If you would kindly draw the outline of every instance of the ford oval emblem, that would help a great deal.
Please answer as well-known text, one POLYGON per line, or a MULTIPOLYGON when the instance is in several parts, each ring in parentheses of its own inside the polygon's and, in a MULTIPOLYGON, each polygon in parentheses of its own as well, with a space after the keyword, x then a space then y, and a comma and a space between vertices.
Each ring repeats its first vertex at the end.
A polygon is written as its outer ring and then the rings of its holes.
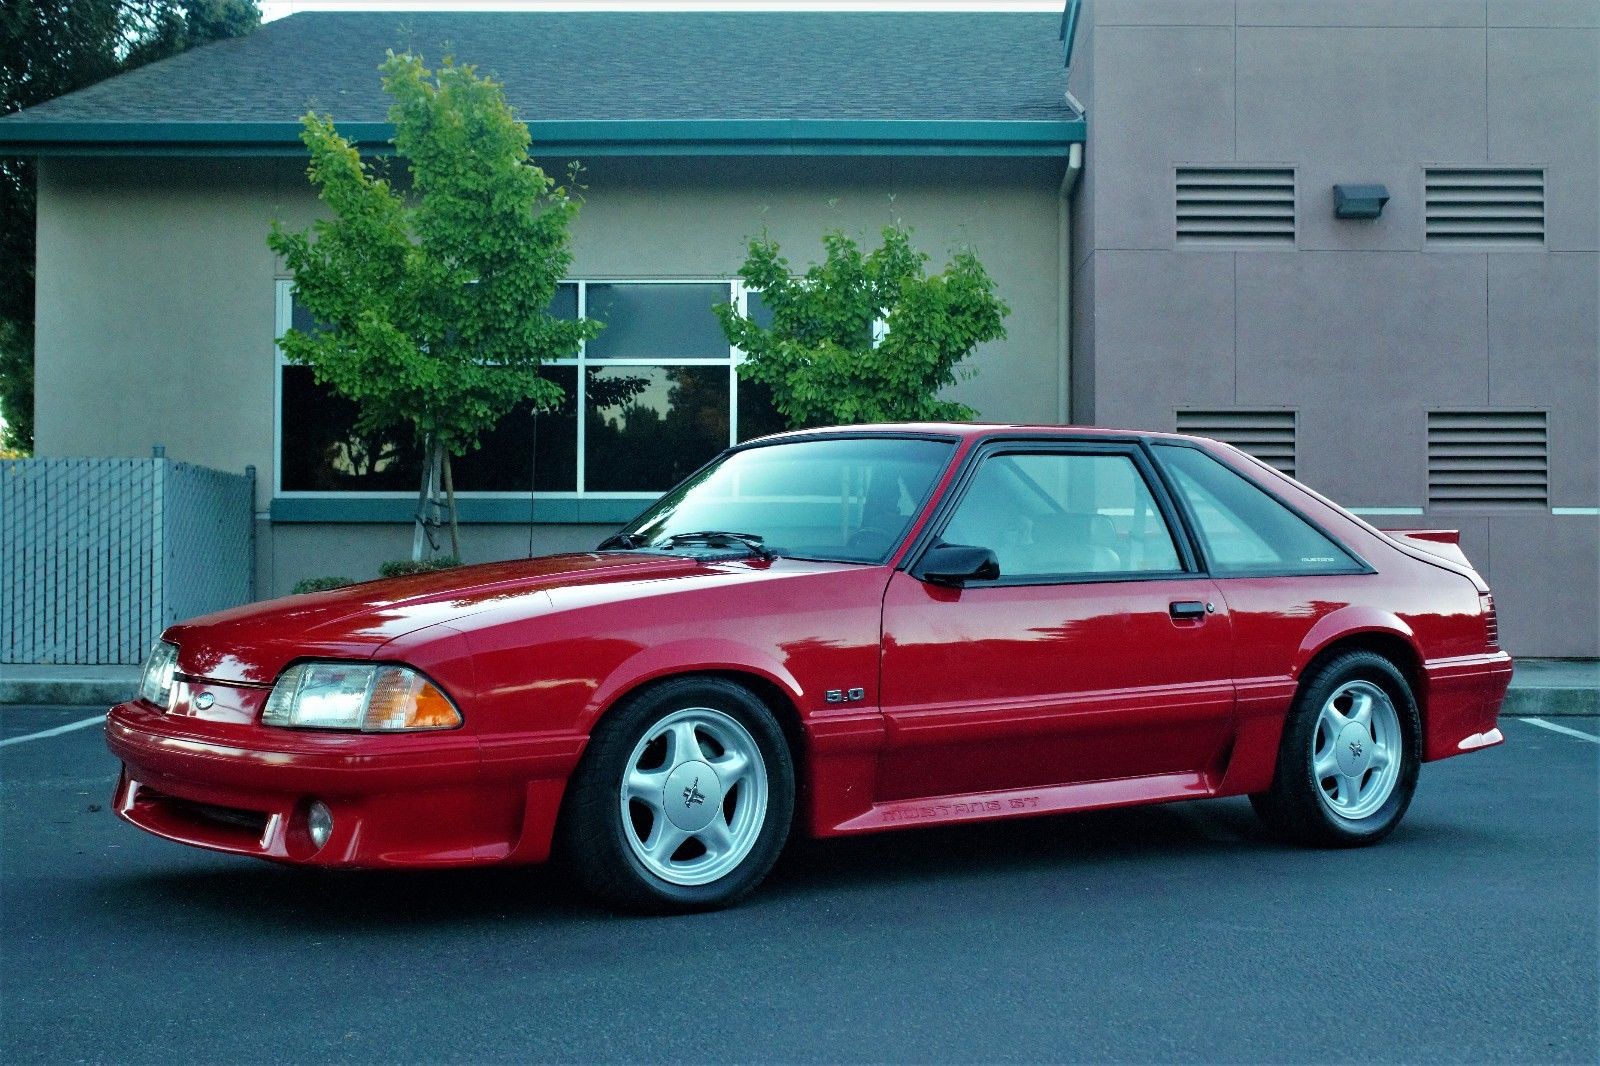
POLYGON ((214 695, 208 692, 201 692, 195 696, 192 702, 195 709, 202 711, 210 709, 214 705, 215 699, 214 695))

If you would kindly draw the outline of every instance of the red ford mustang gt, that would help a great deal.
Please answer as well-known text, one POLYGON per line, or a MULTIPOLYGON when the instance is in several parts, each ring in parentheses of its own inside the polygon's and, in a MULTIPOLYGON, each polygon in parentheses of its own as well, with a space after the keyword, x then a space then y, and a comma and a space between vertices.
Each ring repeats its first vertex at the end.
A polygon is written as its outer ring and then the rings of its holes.
POLYGON ((1493 745, 1512 661, 1498 646, 1493 599, 1447 530, 1383 533, 1274 469, 1223 444, 1173 435, 1062 428, 922 424, 796 432, 728 450, 590 553, 489 564, 249 605, 170 627, 146 664, 139 698, 111 709, 107 741, 124 766, 114 803, 121 818, 162 837, 220 851, 340 868, 540 862, 558 851, 591 890, 617 905, 668 910, 728 904, 762 881, 795 823, 817 836, 1247 793, 1270 827, 1291 838, 1330 846, 1368 844, 1391 832, 1408 807, 1422 763, 1493 745))

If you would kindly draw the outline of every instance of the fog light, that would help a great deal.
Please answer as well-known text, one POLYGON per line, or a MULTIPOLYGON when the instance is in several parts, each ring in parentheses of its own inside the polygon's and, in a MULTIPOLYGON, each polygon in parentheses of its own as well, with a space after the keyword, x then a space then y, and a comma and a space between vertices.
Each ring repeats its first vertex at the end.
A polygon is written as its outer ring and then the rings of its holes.
POLYGON ((308 831, 314 846, 320 848, 325 845, 331 836, 333 829, 333 818, 330 810, 321 801, 314 801, 310 806, 308 812, 308 831))

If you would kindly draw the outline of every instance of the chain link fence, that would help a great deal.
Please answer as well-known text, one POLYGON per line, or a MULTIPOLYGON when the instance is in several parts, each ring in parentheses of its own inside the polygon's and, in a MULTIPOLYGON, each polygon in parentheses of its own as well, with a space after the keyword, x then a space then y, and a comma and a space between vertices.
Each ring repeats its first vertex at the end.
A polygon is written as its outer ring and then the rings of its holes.
POLYGON ((33 459, 0 461, 0 664, 138 664, 166 626, 182 619, 246 602, 254 597, 254 471, 239 476, 157 457, 148 459, 33 459))

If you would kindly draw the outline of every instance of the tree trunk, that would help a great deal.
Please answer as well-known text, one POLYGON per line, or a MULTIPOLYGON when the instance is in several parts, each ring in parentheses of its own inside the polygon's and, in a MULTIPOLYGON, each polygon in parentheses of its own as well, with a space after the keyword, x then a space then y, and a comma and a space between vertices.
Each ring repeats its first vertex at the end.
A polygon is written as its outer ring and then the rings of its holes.
POLYGON ((452 457, 448 451, 441 449, 442 453, 443 482, 450 523, 451 554, 458 562, 461 557, 452 471, 452 457))
POLYGON ((424 459, 415 518, 412 552, 412 562, 420 562, 422 558, 424 540, 427 534, 426 527, 426 513, 433 494, 434 450, 434 441, 430 438, 425 442, 424 459))
POLYGON ((528 537, 528 559, 534 556, 534 528, 536 516, 537 454, 539 411, 536 406, 532 413, 532 442, 530 448, 530 499, 528 537))
POLYGON ((458 537, 454 513, 454 497, 448 456, 442 442, 435 438, 429 438, 425 443, 425 459, 419 495, 413 539, 412 562, 421 562, 425 553, 432 554, 440 549, 433 530, 444 523, 439 511, 447 505, 450 509, 452 549, 459 554, 458 537), (441 502, 441 492, 447 498, 441 502))

